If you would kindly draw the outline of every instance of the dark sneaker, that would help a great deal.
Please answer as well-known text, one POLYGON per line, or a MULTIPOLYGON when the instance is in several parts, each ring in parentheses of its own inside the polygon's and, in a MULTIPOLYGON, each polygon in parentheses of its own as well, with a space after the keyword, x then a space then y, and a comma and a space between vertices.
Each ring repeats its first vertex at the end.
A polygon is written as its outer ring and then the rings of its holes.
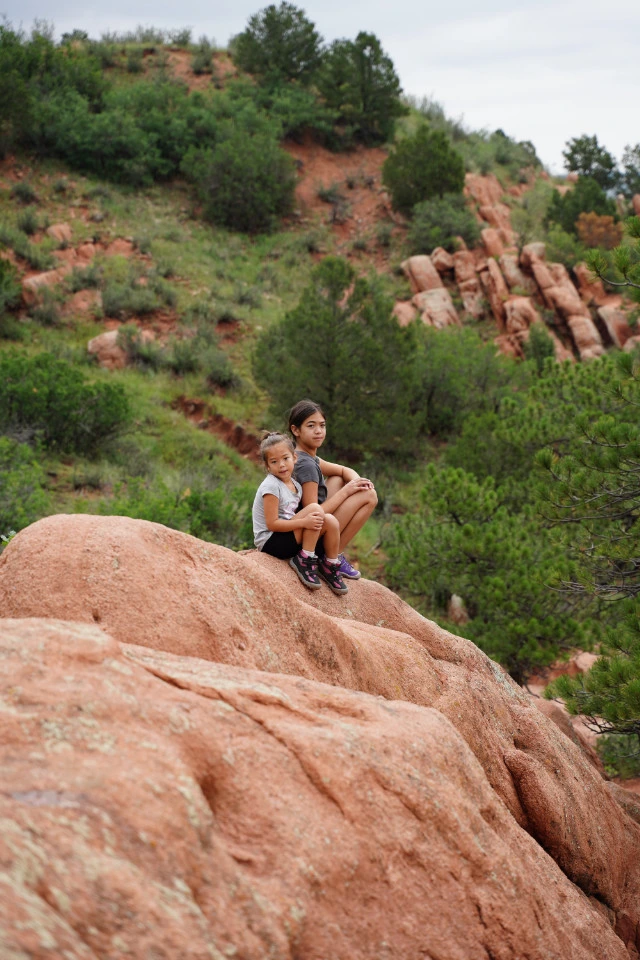
POLYGON ((357 580, 361 578, 361 572, 350 564, 349 562, 343 554, 339 554, 340 563, 338 567, 338 571, 342 577, 353 580, 357 580))
POLYGON ((327 583, 330 588, 335 594, 340 595, 348 592, 348 587, 344 583, 341 576, 339 564, 330 564, 325 560, 321 560, 318 567, 318 573, 327 583))
POLYGON ((296 572, 302 583, 307 587, 314 590, 321 588, 321 582, 318 576, 318 563, 317 558, 307 557, 302 557, 299 553, 290 559, 289 564, 296 572))

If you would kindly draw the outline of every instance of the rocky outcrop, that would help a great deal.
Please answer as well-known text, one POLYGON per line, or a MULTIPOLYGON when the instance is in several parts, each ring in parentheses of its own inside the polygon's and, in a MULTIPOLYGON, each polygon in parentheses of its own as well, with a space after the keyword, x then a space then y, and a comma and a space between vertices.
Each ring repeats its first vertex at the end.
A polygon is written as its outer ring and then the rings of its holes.
MULTIPOLYGON (((611 910, 583 894, 499 801, 471 748, 443 713, 290 676, 266 673, 119 643, 94 625, 37 620, 0 620, 3 773, 1 855, 4 886, 0 909, 3 951, 7 957, 106 959, 125 956, 208 960, 238 955, 248 960, 332 957, 367 960, 373 957, 516 957, 531 960, 628 960, 630 955, 609 922, 611 910)), ((518 784, 539 794, 539 820, 556 811, 558 773, 514 745, 509 760, 518 784)), ((597 810, 611 859, 622 864, 625 847, 640 831, 603 786, 597 810)), ((527 704, 534 722, 588 768, 575 746, 527 704)), ((575 822, 570 807, 559 814, 570 830, 575 822)), ((603 843, 594 832, 596 859, 603 843)), ((587 835, 582 824, 575 840, 587 835)), ((630 917, 625 929, 635 935, 630 917)))
POLYGON ((460 320, 454 306, 448 290, 444 287, 439 287, 416 294, 411 301, 419 312, 424 323, 437 329, 442 329, 446 327, 460 325, 460 320))
POLYGON ((498 231, 492 228, 485 228, 481 230, 481 238, 487 256, 499 258, 504 252, 504 245, 501 237, 498 231))
POLYGON ((156 936, 170 944, 177 929, 224 944, 233 937, 248 958, 264 956, 264 923, 276 956, 315 955, 328 929, 338 956, 369 958, 379 916, 391 956, 435 955, 438 943, 454 944, 461 960, 480 956, 479 938, 498 957, 513 933, 512 957, 625 958, 640 944, 640 833, 579 749, 535 708, 530 698, 472 644, 431 624, 378 583, 354 581, 346 597, 306 592, 286 563, 252 552, 241 555, 154 524, 121 517, 55 516, 20 532, 0 557, 0 608, 6 616, 74 620, 69 641, 61 645, 37 624, 31 634, 11 635, 5 659, 4 732, 10 723, 9 781, 15 796, 2 795, 14 818, 3 863, 28 855, 33 871, 16 866, 10 893, 15 937, 31 936, 31 909, 47 917, 52 936, 95 936, 93 955, 103 956, 126 910, 140 921, 127 927, 143 933, 141 956, 156 936), (116 641, 138 647, 120 657, 116 641), (45 767, 23 760, 37 754, 45 767))
POLYGON ((418 315, 418 309, 409 301, 397 301, 394 306, 392 314, 397 320, 400 326, 408 326, 418 315))
POLYGON ((42 298, 44 290, 53 288, 63 281, 72 269, 70 265, 64 263, 61 267, 30 276, 22 281, 22 299, 27 306, 31 306, 38 303, 42 298))
POLYGON ((402 263, 401 266, 406 276, 410 283, 413 294, 439 288, 443 286, 440 276, 429 256, 423 255, 418 256, 412 256, 402 263))
POLYGON ((437 247, 431 252, 430 257, 432 263, 440 275, 448 273, 454 269, 454 259, 452 255, 442 247, 437 247))
POLYGON ((46 231, 46 235, 61 244, 69 244, 72 240, 72 231, 70 225, 66 223, 58 223, 48 227, 46 231))
POLYGON ((117 329, 104 332, 89 340, 87 346, 87 350, 90 355, 95 356, 99 365, 106 369, 123 369, 127 364, 127 352, 118 344, 118 337, 119 331, 117 329))
POLYGON ((633 336, 633 332, 629 324, 625 313, 616 307, 604 305, 598 308, 597 314, 604 326, 608 335, 609 341, 619 348, 623 348, 628 340, 633 336))

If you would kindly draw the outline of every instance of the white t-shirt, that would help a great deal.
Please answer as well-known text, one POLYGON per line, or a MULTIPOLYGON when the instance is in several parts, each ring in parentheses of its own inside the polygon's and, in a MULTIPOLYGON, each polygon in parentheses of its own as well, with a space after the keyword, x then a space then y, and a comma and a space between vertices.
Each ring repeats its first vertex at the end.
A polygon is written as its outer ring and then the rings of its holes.
POLYGON ((257 549, 261 550, 273 532, 267 527, 264 510, 263 498, 267 493, 278 497, 278 519, 288 520, 293 517, 302 498, 302 487, 297 481, 293 480, 296 489, 295 493, 289 489, 285 483, 272 474, 268 474, 259 487, 254 499, 252 513, 254 536, 254 542, 257 549))

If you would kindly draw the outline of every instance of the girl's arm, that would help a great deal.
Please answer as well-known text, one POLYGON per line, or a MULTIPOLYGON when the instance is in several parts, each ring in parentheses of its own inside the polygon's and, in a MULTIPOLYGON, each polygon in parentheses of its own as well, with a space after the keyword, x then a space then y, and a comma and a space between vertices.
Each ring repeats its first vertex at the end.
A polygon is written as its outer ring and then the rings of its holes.
POLYGON ((319 459, 319 464, 323 474, 325 477, 338 476, 342 478, 345 484, 352 480, 359 479, 359 474, 351 468, 319 459))
MULTIPOLYGON (((320 505, 325 513, 332 513, 350 496, 364 489, 368 489, 373 486, 370 481, 360 477, 356 474, 354 479, 347 481, 343 487, 320 505)), ((318 502, 318 483, 309 481, 302 484, 303 495, 302 496, 302 502, 303 506, 318 502)))
POLYGON ((263 499, 263 506, 266 524, 269 530, 273 532, 283 532, 292 531, 299 528, 304 529, 317 528, 318 524, 311 519, 312 515, 308 512, 303 515, 297 514, 289 520, 286 520, 278 517, 278 496, 271 494, 264 494, 263 499))

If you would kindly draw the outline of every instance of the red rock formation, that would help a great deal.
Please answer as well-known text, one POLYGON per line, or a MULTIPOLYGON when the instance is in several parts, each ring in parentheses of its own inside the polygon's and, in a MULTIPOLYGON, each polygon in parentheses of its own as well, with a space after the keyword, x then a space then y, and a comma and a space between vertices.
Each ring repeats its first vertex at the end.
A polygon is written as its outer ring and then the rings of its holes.
POLYGON ((423 322, 437 329, 442 329, 448 326, 460 325, 460 321, 448 291, 444 286, 419 293, 412 298, 412 302, 421 314, 423 322))
POLYGON ((453 256, 454 273, 456 282, 458 284, 477 278, 475 259, 472 252, 466 251, 457 251, 453 256))
POLYGON ((397 301, 394 306, 392 313, 396 318, 400 326, 407 326, 415 319, 418 314, 418 311, 414 305, 409 301, 397 301))
POLYGON ((589 316, 581 315, 567 317, 567 323, 570 329, 581 360, 588 360, 601 356, 604 352, 601 337, 595 325, 589 316))
POLYGON ((2 833, 4 866, 25 846, 38 869, 19 872, 10 892, 11 936, 32 938, 31 909, 46 917, 52 937, 88 936, 94 956, 106 956, 126 909, 138 956, 147 954, 158 935, 174 957, 173 937, 234 939, 248 959, 264 957, 263 924, 284 959, 293 935, 298 955, 326 955, 322 931, 329 930, 338 956, 369 958, 379 916, 393 956, 433 955, 443 942, 463 960, 480 956, 474 933, 482 928, 486 950, 498 957, 514 931, 513 957, 627 958, 607 923, 608 918, 626 944, 640 944, 640 828, 622 810, 583 755, 482 652, 424 619, 382 586, 366 581, 351 583, 347 597, 305 592, 286 563, 252 552, 243 556, 154 524, 119 517, 55 516, 22 530, 0 557, 0 609, 7 615, 73 619, 68 641, 41 624, 5 628, 3 740, 13 796, 0 795, 17 825, 2 833), (144 645, 122 661, 116 644, 82 624, 98 625, 119 641, 144 645), (335 688, 344 687, 421 705, 383 702, 335 688), (158 650, 219 662, 175 661, 158 650), (77 803, 75 817, 57 811, 77 803), (538 920, 521 920, 531 908, 538 920))
POLYGON ((586 305, 602 305, 606 303, 607 295, 605 291, 601 280, 597 278, 593 280, 591 272, 586 263, 579 263, 574 268, 574 272, 578 285, 579 294, 586 305))
POLYGON ((59 223, 51 225, 47 228, 46 235, 63 244, 69 244, 72 240, 72 230, 68 223, 59 223))
POLYGON ((465 194, 473 198, 479 206, 487 206, 495 204, 500 201, 504 191, 499 182, 494 174, 483 176, 471 173, 467 173, 465 177, 465 194))
POLYGON ((461 282, 458 288, 465 312, 477 320, 481 319, 484 314, 484 300, 482 287, 479 278, 477 277, 461 282))
MULTIPOLYGON (((390 957, 521 957, 530 960, 628 960, 628 952, 608 922, 608 909, 584 896, 499 801, 468 745, 442 713, 287 676, 268 674, 119 644, 94 626, 54 621, 0 620, 3 711, 3 827, 0 842, 3 870, 2 941, 7 957, 57 958, 188 957, 197 960, 237 956, 250 960, 327 957, 369 960, 383 950, 390 957)), ((536 756, 513 746, 509 755, 518 783, 540 795, 540 818, 557 811, 559 776, 536 756)), ((633 844, 640 830, 602 786, 588 813, 602 815, 600 829, 606 841, 633 844)), ((522 697, 522 711, 598 783, 576 748, 522 697)), ((611 846, 608 860, 625 861, 624 847, 611 846)), ((591 861, 603 845, 594 830, 595 851, 583 850, 591 861)), ((573 828, 571 809, 558 811, 560 818, 573 828)), ((587 837, 582 824, 573 842, 587 837)))
POLYGON ((452 255, 442 247, 437 247, 431 252, 430 257, 431 261, 439 274, 447 273, 453 270, 454 262, 452 255))
POLYGON ((402 263, 401 266, 411 285, 412 292, 417 293, 439 288, 443 286, 442 281, 438 272, 434 266, 428 255, 421 255, 419 256, 412 256, 402 263))
POLYGON ((57 285, 71 272, 72 266, 69 264, 64 264, 58 268, 34 275, 27 278, 22 281, 22 297, 25 304, 30 306, 36 303, 40 300, 43 290, 57 285))
POLYGON ((96 357, 98 364, 105 369, 123 369, 127 364, 127 356, 126 352, 122 347, 118 345, 118 339, 119 329, 104 332, 89 340, 87 347, 88 353, 96 357))
POLYGON ((545 244, 542 242, 534 242, 524 246, 520 255, 520 265, 526 269, 532 269, 533 262, 545 259, 545 244))
POLYGON ((604 324, 612 343, 619 348, 623 348, 628 340, 633 336, 633 332, 629 324, 625 313, 613 306, 605 306, 599 306, 597 313, 599 317, 604 324))
POLYGON ((540 322, 540 316, 534 305, 529 297, 518 296, 520 297, 513 297, 504 304, 505 314, 505 328, 508 334, 515 334, 521 331, 528 330, 533 323, 540 322))
POLYGON ((501 237, 498 231, 493 228, 486 228, 481 231, 481 237, 484 248, 488 257, 500 257, 504 251, 504 245, 501 237))
POLYGON ((518 259, 516 254, 509 254, 505 253, 499 259, 499 263, 501 270, 510 290, 518 289, 526 293, 531 294, 535 293, 535 284, 531 278, 523 273, 518 264, 518 259))
POLYGON ((487 262, 488 269, 480 275, 493 314, 498 324, 500 329, 504 329, 506 316, 505 307, 505 303, 509 296, 509 292, 497 262, 493 259, 489 259, 487 262))

